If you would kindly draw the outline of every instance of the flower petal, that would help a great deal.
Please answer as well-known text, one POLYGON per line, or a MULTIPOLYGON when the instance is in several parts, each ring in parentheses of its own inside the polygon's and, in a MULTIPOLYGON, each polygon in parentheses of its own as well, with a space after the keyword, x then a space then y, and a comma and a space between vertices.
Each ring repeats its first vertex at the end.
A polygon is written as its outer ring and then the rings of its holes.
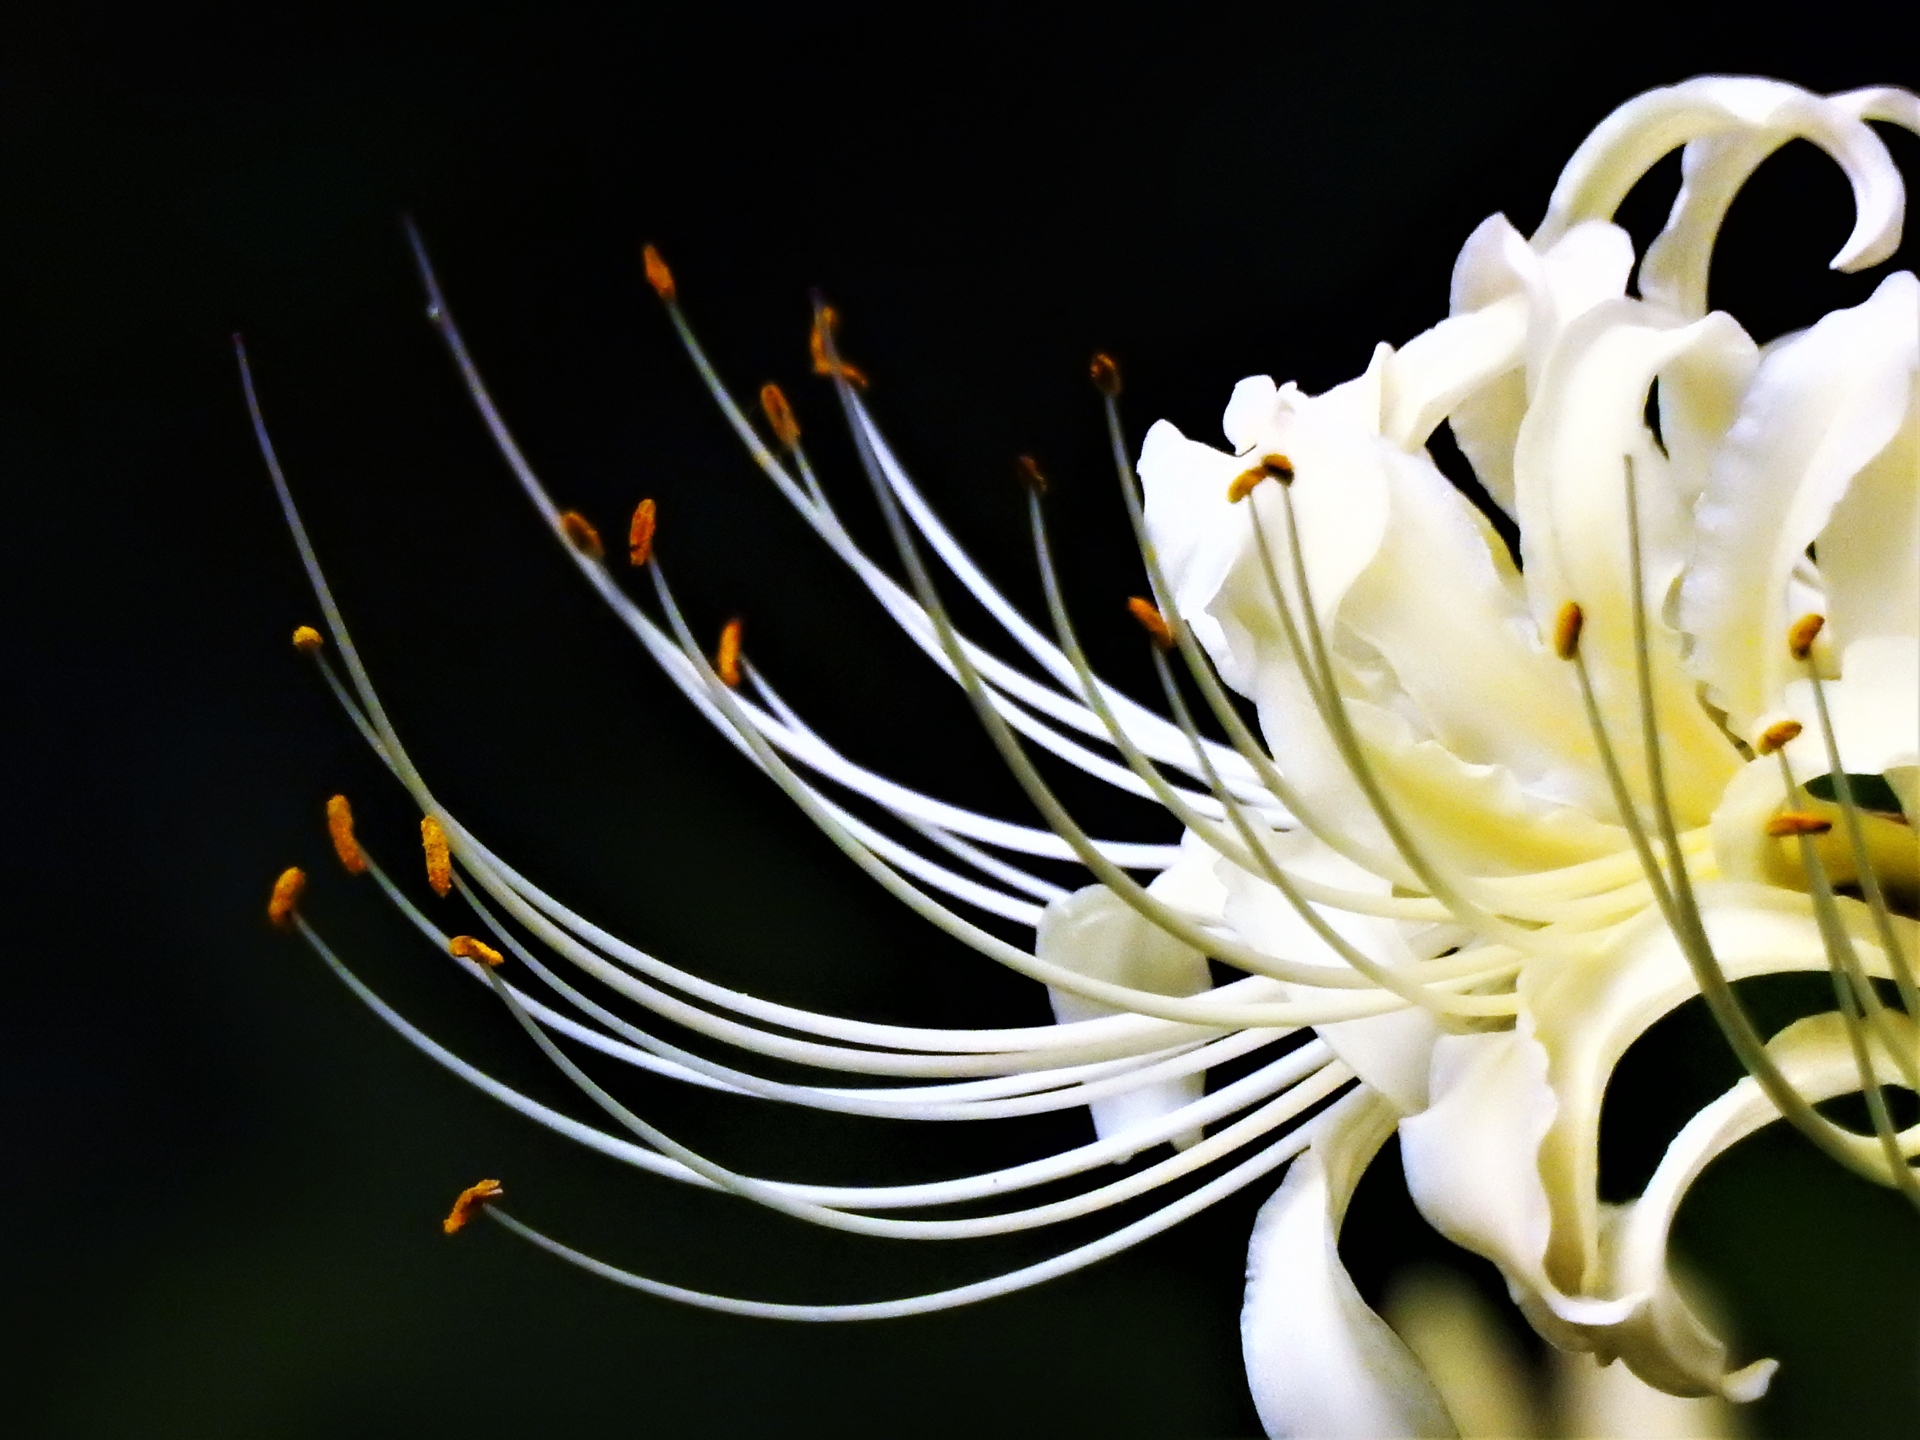
MULTIPOLYGON (((1773 347, 1760 366, 1716 462, 1696 514, 1697 546, 1681 591, 1680 624, 1695 640, 1691 664, 1736 728, 1744 733, 1779 696, 1794 667, 1783 638, 1788 624, 1788 580, 1809 542, 1822 532, 1851 484, 1901 431, 1913 404, 1920 359, 1920 281, 1903 271, 1886 279, 1863 305, 1829 314, 1810 329, 1773 347)), ((1861 568, 1885 560, 1880 543, 1860 533, 1875 520, 1855 509, 1843 516, 1838 543, 1851 607, 1863 626, 1889 606, 1912 605, 1912 596, 1883 601, 1871 593, 1887 578, 1861 568)), ((1902 446, 1870 484, 1873 498, 1913 490, 1916 480, 1898 472, 1911 450, 1902 446)), ((1912 499, 1890 518, 1896 531, 1912 527, 1912 499)), ((1898 553, 1905 533, 1884 542, 1898 553)))
MULTIPOLYGON (((1682 826, 1703 823, 1739 761, 1736 751, 1696 698, 1694 678, 1681 663, 1681 636, 1661 622, 1663 601, 1685 558, 1692 528, 1669 465, 1643 421, 1645 399, 1652 381, 1729 389, 1739 385, 1752 344, 1733 321, 1720 313, 1681 328, 1641 302, 1611 300, 1570 325, 1550 359, 1516 445, 1515 470, 1525 584, 1536 622, 1545 634, 1564 602, 1576 601, 1587 615, 1581 645, 1603 713, 1630 717, 1639 713, 1624 465, 1630 458, 1636 478, 1654 703, 1667 759, 1672 803, 1682 826)), ((1645 771, 1637 726, 1616 726, 1612 737, 1629 777, 1638 784, 1645 771)))
MULTIPOLYGON (((1192 996, 1212 986, 1206 958, 1150 923, 1103 886, 1093 885, 1047 905, 1037 929, 1036 952, 1040 959, 1065 967, 1080 975, 1173 996, 1192 996)), ((1104 1140, 1160 1118, 1203 1097, 1205 1084, 1203 1072, 1130 1090, 1089 1103, 1096 1134, 1104 1140)), ((1066 1024, 1117 1013, 1114 1009, 1050 987, 1049 1000, 1057 1022, 1066 1024)), ((1175 1137, 1175 1147, 1183 1149, 1202 1138, 1198 1129, 1175 1137)), ((1176 862, 1155 884, 1200 861, 1196 857, 1176 862)), ((1189 882, 1181 876, 1167 885, 1176 891, 1189 882)))
POLYGON ((1249 1245, 1247 1286, 1241 1328, 1248 1383, 1268 1435, 1363 1440, 1454 1435, 1455 1430, 1440 1399, 1409 1349, 1362 1299, 1337 1254, 1338 1233, 1347 1205, 1362 1173, 1392 1131, 1397 1114, 1393 1106, 1363 1087, 1336 1103, 1318 1122, 1324 1128, 1257 1216, 1249 1245))
MULTIPOLYGON (((1440 1031, 1432 1015, 1416 1006, 1376 1016, 1315 1026, 1316 1033, 1362 1080, 1406 1114, 1426 1107, 1430 1050, 1440 1031)), ((1226 891, 1224 918, 1233 931, 1266 953, 1306 962, 1338 966, 1345 963, 1272 884, 1222 859, 1217 867, 1226 891)), ((1302 830, 1272 835, 1268 840, 1269 853, 1291 875, 1374 895, 1390 895, 1392 884, 1335 853, 1302 830)), ((1370 958, 1389 966, 1406 966, 1415 960, 1400 923, 1319 905, 1315 908, 1329 926, 1370 958)), ((1297 995, 1304 995, 1303 987, 1288 987, 1297 995)))
POLYGON ((1548 246, 1582 220, 1610 219, 1631 188, 1664 154, 1689 141, 1729 134, 1779 134, 1780 142, 1801 136, 1824 148, 1845 171, 1854 190, 1856 226, 1832 263, 1834 269, 1855 271, 1885 260, 1899 246, 1904 200, 1902 179, 1879 137, 1845 106, 1784 82, 1751 77, 1709 76, 1646 92, 1618 108, 1597 126, 1563 168, 1542 223, 1531 239, 1536 247, 1548 246))

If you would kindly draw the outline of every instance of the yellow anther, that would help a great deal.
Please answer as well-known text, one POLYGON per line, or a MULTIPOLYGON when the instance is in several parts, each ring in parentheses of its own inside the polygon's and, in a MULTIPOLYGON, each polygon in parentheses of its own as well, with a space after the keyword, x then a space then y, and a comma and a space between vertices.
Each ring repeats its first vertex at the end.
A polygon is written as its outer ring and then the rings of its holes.
POLYGON ((1258 464, 1236 476, 1229 486, 1226 495, 1229 503, 1240 503, 1261 481, 1273 479, 1289 485, 1295 476, 1291 462, 1286 456, 1274 453, 1262 457, 1258 464))
POLYGON ((1804 661, 1808 658, 1815 640, 1825 626, 1825 616, 1811 612, 1798 618, 1788 629, 1787 642, 1792 659, 1804 661))
POLYGON ((1089 366, 1089 376, 1094 386, 1104 397, 1117 398, 1121 391, 1122 385, 1119 368, 1111 356, 1099 352, 1092 359, 1089 366))
POLYGON ((300 625, 292 633, 291 641, 295 649, 303 653, 314 653, 323 647, 324 641, 319 631, 309 625, 300 625))
POLYGON ((1175 643, 1175 637, 1164 615, 1147 598, 1135 596, 1128 599, 1127 607, 1132 616, 1146 631, 1156 646, 1163 651, 1171 650, 1175 643))
POLYGON ((670 304, 676 302, 677 292, 672 273, 657 249, 651 244, 646 244, 642 250, 642 262, 647 281, 662 301, 670 304))
POLYGON ((1766 833, 1771 837, 1778 838, 1794 836, 1823 834, 1832 830, 1832 822, 1822 817, 1802 812, 1786 812, 1770 818, 1766 826, 1766 833))
POLYGON ((646 498, 640 501, 633 514, 629 531, 629 553, 632 566, 644 567, 650 560, 656 527, 656 507, 654 499, 646 498))
POLYGON ((1563 660, 1571 660, 1576 657, 1584 620, 1583 611, 1577 602, 1569 601, 1562 605, 1556 615, 1553 632, 1553 644, 1556 655, 1563 660))
POLYGON ((267 908, 267 916, 273 925, 284 928, 290 924, 306 881, 305 873, 299 867, 289 867, 281 873, 274 883, 267 908))
POLYGON ((427 877, 430 885, 437 895, 445 897, 452 889, 452 873, 450 853, 445 833, 437 820, 432 816, 423 816, 420 827, 427 877))
POLYGON ((472 936, 458 935, 449 938, 448 951, 453 957, 477 962, 489 968, 496 968, 504 963, 504 958, 499 951, 472 936))
POLYGON ((578 511, 568 510, 560 513, 558 522, 563 535, 576 551, 592 560, 604 559, 604 547, 596 528, 578 511))
POLYGON ((764 414, 775 437, 782 446, 791 449, 797 446, 801 432, 790 405, 779 386, 771 381, 761 387, 760 399, 764 414))
POLYGON ((1758 737, 1755 743, 1755 751, 1762 756, 1773 754, 1782 749, 1802 733, 1803 727, 1799 720, 1785 719, 1769 725, 1758 737))
POLYGON ((443 1223, 443 1233, 450 1236, 462 1230, 477 1210, 503 1196, 504 1189, 500 1181, 493 1179, 483 1179, 460 1193, 443 1223))
POLYGON ((714 660, 714 670, 724 685, 730 688, 737 688, 741 678, 740 664, 743 623, 738 617, 728 621, 721 631, 714 660))
POLYGON ((1015 474, 1023 486, 1033 494, 1043 496, 1048 492, 1049 483, 1033 457, 1025 455, 1017 456, 1014 464, 1015 474))
POLYGON ((867 389, 868 381, 863 372, 845 360, 829 354, 828 341, 837 327, 837 314, 831 307, 821 306, 818 311, 809 334, 809 347, 814 373, 823 376, 838 376, 856 388, 867 389))
POLYGON ((343 867, 349 874, 358 875, 367 872, 368 865, 355 837, 350 804, 344 795, 336 794, 326 801, 326 814, 328 830, 335 851, 343 867))

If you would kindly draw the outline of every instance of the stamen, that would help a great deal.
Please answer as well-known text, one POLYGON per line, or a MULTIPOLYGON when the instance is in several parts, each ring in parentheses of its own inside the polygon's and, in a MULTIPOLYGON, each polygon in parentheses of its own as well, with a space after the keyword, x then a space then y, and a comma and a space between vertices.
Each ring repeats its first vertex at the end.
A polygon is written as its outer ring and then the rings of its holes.
POLYGON ((297 651, 310 654, 321 649, 324 644, 323 636, 314 628, 307 625, 300 625, 292 633, 291 642, 297 651))
POLYGON ((1294 473, 1290 460, 1282 454, 1270 454, 1263 457, 1258 464, 1237 476, 1229 485, 1226 496, 1229 503, 1239 503, 1261 482, 1268 479, 1278 479, 1283 485, 1291 483, 1294 473))
POLYGON ((798 445, 801 432, 790 405, 779 386, 769 381, 760 391, 760 402, 770 427, 779 443, 790 451, 798 445))
MULTIPOLYGON (((504 1189, 500 1181, 493 1179, 484 1179, 460 1192, 443 1223, 443 1233, 450 1236, 462 1230, 476 1212, 504 1195, 504 1189)), ((653 253, 650 246, 647 253, 650 257, 653 253)), ((670 277, 666 282, 670 290, 670 277)))
POLYGON ((454 958, 471 960, 495 969, 504 963, 504 958, 499 951, 472 936, 462 934, 451 937, 448 942, 448 951, 454 958))
POLYGON ((1015 459, 1015 473, 1020 482, 1034 495, 1044 496, 1048 492, 1049 484, 1044 474, 1032 456, 1022 455, 1015 459))
POLYGON ((559 514, 558 523, 565 538, 580 553, 588 558, 596 561, 604 558, 604 547, 596 528, 579 512, 567 509, 559 514))
POLYGON ((650 561, 656 526, 656 507, 654 499, 646 498, 640 501, 631 519, 629 533, 629 549, 631 565, 642 568, 650 561))
POLYGON ((305 887, 306 879, 304 872, 299 867, 289 867, 281 873, 274 883, 267 908, 268 920, 277 927, 286 928, 290 926, 300 897, 305 887))
POLYGON ((1828 833, 1833 828, 1831 821, 1817 815, 1801 812, 1787 812, 1772 817, 1766 824, 1765 829, 1768 836, 1775 838, 1795 836, 1810 836, 1828 833))
POLYGON ((743 623, 740 618, 729 619, 722 630, 719 639, 714 661, 714 671, 729 689, 737 689, 741 680, 741 647, 743 623))
POLYGON ((438 896, 444 897, 449 894, 452 887, 452 873, 449 849, 445 833, 437 819, 431 815, 422 817, 420 826, 427 878, 431 887, 438 896))
POLYGON ((1163 651, 1170 651, 1176 643, 1173 631, 1157 607, 1144 597, 1135 596, 1128 599, 1127 610, 1149 635, 1156 647, 1163 651))
POLYGON ((1786 719, 1771 724, 1757 737, 1754 748, 1759 756, 1766 756, 1778 752, 1802 733, 1803 727, 1798 720, 1786 719))
POLYGON ((676 285, 671 272, 658 250, 651 244, 645 244, 642 250, 643 269, 648 282, 662 301, 672 306, 677 300, 676 285))
POLYGON ((1561 606, 1556 616, 1553 633, 1553 644, 1556 655, 1563 660, 1573 660, 1578 652, 1579 641, 1584 622, 1583 610, 1576 602, 1569 601, 1561 606))
POLYGON ((364 874, 368 868, 366 860, 355 838, 350 804, 344 795, 336 794, 326 802, 326 815, 329 834, 336 853, 343 867, 351 875, 364 874))
POLYGON ((1825 617, 1817 613, 1811 612, 1798 618, 1788 629, 1787 642, 1790 654, 1796 660, 1805 661, 1809 656, 1814 642, 1825 626, 1825 617))
POLYGON ((834 332, 837 326, 838 314, 829 306, 821 305, 817 309, 809 337, 809 347, 814 373, 826 377, 838 377, 858 389, 868 389, 868 378, 857 367, 839 357, 834 345, 834 332))
POLYGON ((1089 366, 1089 376, 1096 389, 1107 399, 1116 399, 1121 392, 1122 384, 1119 368, 1112 357, 1103 352, 1093 356, 1089 366))

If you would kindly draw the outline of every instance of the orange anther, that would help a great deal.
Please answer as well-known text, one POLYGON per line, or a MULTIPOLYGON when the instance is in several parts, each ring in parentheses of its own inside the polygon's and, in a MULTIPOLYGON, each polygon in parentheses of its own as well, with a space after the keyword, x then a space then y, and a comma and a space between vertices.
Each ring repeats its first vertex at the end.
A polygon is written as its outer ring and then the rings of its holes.
POLYGON ((274 926, 285 928, 290 924, 306 881, 304 873, 299 867, 289 867, 281 873, 274 883, 267 908, 268 919, 274 926))
POLYGON ((1763 756, 1772 754, 1782 749, 1802 733, 1803 727, 1799 720, 1785 719, 1768 726, 1760 735, 1755 744, 1756 753, 1763 756))
POLYGON ((1089 376, 1094 386, 1104 397, 1117 398, 1121 391, 1121 378, 1119 369, 1112 357, 1104 353, 1098 353, 1092 359, 1089 366, 1089 376))
POLYGON ((323 636, 314 628, 307 625, 302 625, 293 630, 291 639, 294 648, 303 653, 314 653, 324 646, 323 636))
POLYGON ((714 661, 714 670, 724 685, 730 688, 737 688, 741 678, 740 664, 743 623, 738 617, 728 621, 721 631, 714 661))
POLYGON ((1786 812, 1775 816, 1767 822, 1766 833, 1771 837, 1778 838, 1794 836, 1825 834, 1832 829, 1832 822, 1819 816, 1802 812, 1786 812))
POLYGON ((656 526, 656 507, 654 499, 646 498, 640 501, 633 514, 629 531, 629 551, 631 564, 639 568, 644 566, 650 561, 656 526))
POLYGON ((452 889, 452 872, 449 848, 445 833, 437 820, 431 815, 422 817, 420 826, 427 877, 430 885, 437 895, 445 897, 452 889))
POLYGON ((592 560, 604 559, 604 547, 596 528, 578 511, 568 510, 560 513, 558 522, 563 535, 576 551, 592 560))
POLYGON ((448 951, 453 957, 477 962, 489 968, 497 968, 504 962, 504 958, 499 951, 472 936, 458 935, 449 938, 448 951))
POLYGON ((329 834, 340 862, 349 874, 358 875, 367 872, 368 865, 354 835, 353 818, 349 802, 344 795, 336 794, 326 801, 326 815, 329 834))
POLYGON ((779 386, 771 381, 761 387, 760 401, 769 425, 779 443, 790 450, 798 445, 800 429, 790 405, 779 386))
POLYGON ((1283 484, 1290 484, 1294 477, 1294 472, 1291 462, 1286 456, 1275 453, 1262 457, 1258 464, 1235 477, 1228 487, 1227 498, 1229 503, 1237 503, 1246 497, 1258 484, 1267 479, 1277 479, 1283 484))
POLYGON ((500 1181, 493 1179, 483 1179, 460 1193, 443 1223, 443 1234, 452 1235, 463 1229, 476 1211, 504 1195, 504 1189, 500 1181))
POLYGON ((1175 637, 1164 615, 1147 598, 1135 596, 1128 599, 1127 608, 1135 620, 1145 629, 1155 645, 1163 651, 1171 650, 1175 643, 1175 637))
POLYGON ((651 244, 646 244, 642 251, 642 262, 647 281, 662 301, 671 304, 675 302, 677 293, 672 273, 657 249, 651 244))
POLYGON ((830 376, 837 375, 855 388, 864 389, 868 386, 867 378, 859 369, 836 355, 830 355, 828 342, 837 326, 837 314, 831 307, 821 306, 817 312, 809 336, 809 350, 815 375, 830 376))
POLYGON ((1031 492, 1036 495, 1046 495, 1050 484, 1032 456, 1022 455, 1015 459, 1015 473, 1020 482, 1031 492))
POLYGON ((1562 605, 1556 615, 1553 632, 1553 645, 1556 655, 1563 660, 1571 660, 1576 657, 1584 620, 1582 608, 1575 601, 1568 601, 1562 605))
POLYGON ((1788 631, 1787 642, 1792 659, 1804 661, 1808 658, 1815 640, 1825 626, 1825 617, 1817 613, 1808 613, 1793 622, 1788 631))

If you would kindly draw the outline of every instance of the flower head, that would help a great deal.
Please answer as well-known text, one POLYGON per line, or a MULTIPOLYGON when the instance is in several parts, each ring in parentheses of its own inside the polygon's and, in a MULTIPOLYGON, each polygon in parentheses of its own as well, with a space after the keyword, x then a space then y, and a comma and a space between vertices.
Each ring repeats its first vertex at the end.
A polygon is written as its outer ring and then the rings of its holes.
POLYGON ((1920 847, 1920 281, 1889 275, 1866 302, 1764 346, 1705 301, 1712 245, 1732 197, 1768 153, 1799 137, 1826 149, 1852 183, 1857 221, 1835 267, 1874 266, 1898 245, 1902 185, 1870 120, 1920 129, 1920 101, 1895 89, 1822 97, 1773 81, 1713 76, 1641 95, 1607 118, 1571 159, 1533 236, 1491 217, 1460 251, 1447 318, 1319 396, 1257 376, 1234 388, 1219 450, 1156 423, 1132 465, 1112 358, 1091 366, 1150 589, 1126 604, 1146 633, 1163 705, 1137 704, 1092 673, 1053 573, 1041 468, 1019 461, 1049 624, 1034 626, 974 567, 893 455, 822 305, 809 338, 814 370, 833 384, 906 582, 856 545, 810 464, 785 393, 763 389, 769 447, 700 349, 664 260, 648 246, 644 268, 692 362, 756 465, 919 648, 957 683, 1046 828, 903 787, 858 765, 800 719, 726 626, 712 660, 678 608, 650 499, 629 527, 644 599, 622 589, 591 521, 551 500, 483 385, 416 239, 429 310, 508 465, 578 568, 688 699, 884 890, 978 953, 1046 985, 1055 1024, 978 1031, 872 1023, 741 995, 622 942, 522 876, 440 803, 390 725, 309 546, 242 369, 262 447, 344 669, 304 642, 349 716, 420 809, 430 883, 491 939, 452 934, 378 865, 337 802, 334 837, 437 948, 454 954, 615 1129, 562 1116, 450 1054, 367 990, 279 890, 274 909, 401 1036, 525 1115, 649 1172, 856 1235, 952 1240, 1046 1227, 1161 1190, 1160 1208, 1050 1259, 940 1293, 846 1305, 785 1304, 697 1292, 594 1261, 490 1203, 484 1214, 553 1254, 633 1288, 732 1313, 830 1321, 918 1313, 997 1296, 1100 1260, 1287 1166, 1252 1235, 1242 1335, 1255 1403, 1275 1434, 1448 1434, 1448 1409, 1411 1349, 1359 1297, 1338 1259, 1339 1226, 1359 1175, 1396 1131, 1411 1195, 1437 1230, 1498 1264, 1527 1319, 1556 1347, 1615 1360, 1669 1393, 1747 1399, 1765 1390, 1772 1361, 1737 1366, 1667 1273, 1667 1230, 1693 1179, 1725 1147, 1783 1115, 1837 1161, 1920 1202, 1919 1134, 1894 1129, 1884 1091, 1920 1087, 1920 847), (738 1173, 658 1129, 579 1069, 573 1044, 686 1083, 849 1115, 972 1121, 1085 1107, 1096 1138, 1057 1155, 929 1185, 819 1187, 738 1173), (1597 1185, 1600 1105, 1615 1064, 1655 1020, 1700 997, 1749 1074, 1682 1129, 1638 1201, 1603 1206, 1597 1185), (1165 809, 1179 842, 1130 844, 1089 835, 1046 776, 1062 762, 1165 809), (1737 981, 1792 969, 1829 972, 1836 1004, 1769 1037, 1746 1014, 1737 981), (1631 186, 1675 146, 1685 179, 1665 228, 1641 257, 1611 216, 1631 186), (878 1080, 857 1088, 777 1079, 662 1038, 654 1019, 753 1056, 878 1080), (1519 538, 1517 555, 1427 453, 1443 421, 1519 538), (940 593, 960 585, 1026 657, 1011 665, 958 630, 940 593), (1147 1153, 1151 1163, 1042 1204, 1018 1193, 1147 1153), (1815 1107, 1858 1090, 1872 1133, 1848 1130, 1815 1107), (1033 861, 1073 861, 1093 883, 1068 893, 1033 861), (996 1209, 962 1218, 896 1214, 990 1199, 996 1209), (1207 1092, 1210 1071, 1246 1056, 1245 1073, 1207 1092))

